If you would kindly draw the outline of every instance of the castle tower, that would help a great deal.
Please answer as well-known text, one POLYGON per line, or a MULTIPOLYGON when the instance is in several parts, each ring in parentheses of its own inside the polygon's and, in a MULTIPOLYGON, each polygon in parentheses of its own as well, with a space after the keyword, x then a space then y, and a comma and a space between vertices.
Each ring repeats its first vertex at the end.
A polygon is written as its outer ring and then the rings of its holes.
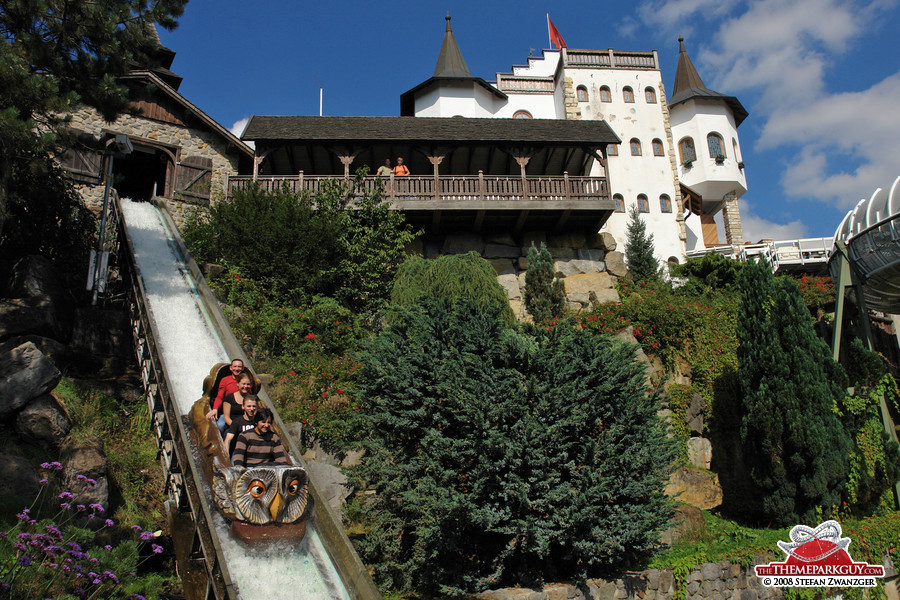
POLYGON ((671 129, 677 154, 678 174, 686 207, 691 213, 685 221, 688 236, 687 247, 700 248, 719 244, 714 217, 719 212, 723 213, 728 244, 743 244, 737 200, 747 191, 747 186, 737 128, 749 114, 736 97, 725 95, 707 88, 686 52, 683 38, 679 38, 680 48, 675 80, 669 104, 671 129))

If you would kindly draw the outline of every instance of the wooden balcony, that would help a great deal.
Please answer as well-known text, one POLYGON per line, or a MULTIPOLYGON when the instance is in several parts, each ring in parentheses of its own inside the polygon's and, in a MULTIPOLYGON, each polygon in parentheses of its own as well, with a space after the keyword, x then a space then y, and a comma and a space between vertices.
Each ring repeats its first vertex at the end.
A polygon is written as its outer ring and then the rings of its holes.
MULTIPOLYGON (((537 176, 518 177, 509 175, 493 176, 481 173, 471 176, 416 176, 381 178, 385 195, 396 209, 404 211, 412 224, 438 229, 487 231, 504 230, 517 231, 537 229, 551 230, 557 232, 568 229, 596 231, 615 208, 609 194, 607 179, 603 177, 537 176)), ((326 181, 337 179, 333 176, 306 175, 302 172, 295 176, 259 176, 255 182, 264 190, 271 191, 285 186, 293 192, 317 192, 326 181)), ((229 198, 234 191, 253 185, 253 176, 231 176, 228 183, 229 198)), ((369 176, 363 179, 363 189, 374 189, 379 178, 369 176)))

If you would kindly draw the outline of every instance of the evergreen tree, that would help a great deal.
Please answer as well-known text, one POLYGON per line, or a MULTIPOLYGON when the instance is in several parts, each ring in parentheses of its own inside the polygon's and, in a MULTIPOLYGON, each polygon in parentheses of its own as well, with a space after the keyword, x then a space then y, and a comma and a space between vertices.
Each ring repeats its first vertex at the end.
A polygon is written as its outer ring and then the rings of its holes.
POLYGON ((537 323, 562 316, 565 308, 565 292, 563 282, 555 276, 552 257, 542 241, 539 248, 532 243, 527 255, 528 268, 526 274, 526 284, 524 294, 525 308, 537 323))
POLYGON ((426 299, 373 340, 362 357, 361 393, 370 419, 367 459, 353 473, 360 485, 375 485, 379 494, 366 509, 372 525, 360 549, 382 583, 443 596, 520 582, 586 576, 631 566, 651 551, 672 510, 662 491, 674 454, 657 417, 658 395, 645 392, 645 368, 634 360, 636 346, 573 327, 533 328, 523 334, 505 326, 496 307, 482 308, 464 297, 452 305, 447 299, 426 299))
POLYGON ((764 262, 746 264, 743 270, 738 321, 738 354, 742 409, 741 434, 744 456, 752 480, 758 489, 757 516, 768 522, 784 525, 801 521, 812 525, 816 517, 815 507, 829 508, 840 503, 840 490, 847 478, 850 441, 834 411, 836 404, 843 396, 842 370, 831 358, 827 346, 816 336, 811 319, 794 281, 789 278, 774 279, 770 267, 764 262))
POLYGON ((661 281, 659 265, 654 255, 655 251, 652 234, 647 234, 646 225, 642 219, 636 205, 630 212, 626 230, 627 234, 625 254, 628 269, 635 281, 652 282, 661 281))

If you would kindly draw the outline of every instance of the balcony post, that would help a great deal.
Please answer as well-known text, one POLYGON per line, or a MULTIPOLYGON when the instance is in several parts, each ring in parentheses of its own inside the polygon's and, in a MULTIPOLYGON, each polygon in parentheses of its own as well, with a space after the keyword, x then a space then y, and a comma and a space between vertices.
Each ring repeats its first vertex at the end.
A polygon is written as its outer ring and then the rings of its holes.
POLYGON ((520 167, 522 186, 522 198, 523 200, 527 199, 529 193, 526 176, 526 167, 529 162, 531 157, 526 155, 527 156, 516 156, 514 157, 516 161, 520 167))
POLYGON ((395 177, 393 171, 390 175, 388 184, 389 186, 389 199, 393 202, 395 195, 395 177))
POLYGON ((483 170, 478 170, 478 177, 479 181, 478 185, 479 195, 479 200, 483 203, 486 199, 486 195, 485 182, 484 177, 483 170))
POLYGON ((440 187, 439 166, 442 162, 445 156, 446 155, 429 155, 428 158, 433 167, 433 184, 434 188, 433 193, 433 199, 438 202, 441 192, 440 187))
POLYGON ((298 189, 295 191, 302 193, 304 189, 304 171, 300 170, 298 174, 298 184, 297 182, 298 189))
POLYGON ((570 184, 568 172, 564 170, 564 179, 565 199, 567 203, 570 202, 570 184))

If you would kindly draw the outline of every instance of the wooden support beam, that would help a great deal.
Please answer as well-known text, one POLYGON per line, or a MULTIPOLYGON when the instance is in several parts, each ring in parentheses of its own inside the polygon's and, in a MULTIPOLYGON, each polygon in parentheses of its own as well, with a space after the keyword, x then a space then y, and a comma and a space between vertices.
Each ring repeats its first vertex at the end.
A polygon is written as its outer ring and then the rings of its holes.
POLYGON ((528 216, 531 210, 522 210, 519 214, 513 231, 516 236, 521 234, 528 216))
POLYGON ((434 186, 433 193, 433 197, 435 201, 440 200, 440 180, 439 167, 446 155, 444 154, 434 154, 430 155, 426 155, 433 168, 433 176, 434 180, 433 185, 434 186))
POLYGON ((557 234, 561 232, 571 213, 571 210, 566 210, 562 211, 553 229, 553 233, 557 234))
POLYGON ((486 210, 480 210, 476 212, 475 219, 473 225, 473 231, 476 233, 480 233, 482 228, 486 210))

